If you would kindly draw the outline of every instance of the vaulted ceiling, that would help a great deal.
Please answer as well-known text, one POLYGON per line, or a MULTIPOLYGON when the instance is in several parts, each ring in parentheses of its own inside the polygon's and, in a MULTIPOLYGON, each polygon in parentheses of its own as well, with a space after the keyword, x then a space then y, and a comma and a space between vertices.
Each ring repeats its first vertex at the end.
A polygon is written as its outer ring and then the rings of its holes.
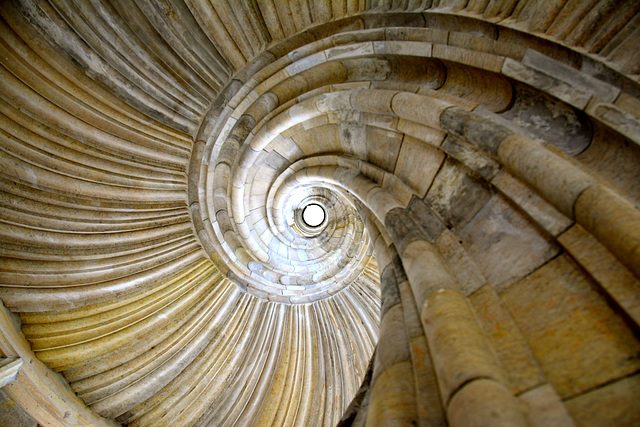
POLYGON ((598 399, 588 393, 625 380, 626 389, 607 389, 619 402, 640 388, 639 301, 640 104, 639 1, 280 1, 16 0, 2 3, 0 29, 0 290, 4 356, 24 359, 20 379, 4 388, 38 423, 56 425, 335 425, 339 420, 375 423, 464 424, 476 408, 465 400, 466 384, 496 381, 501 390, 479 388, 479 395, 508 395, 530 408, 524 415, 503 414, 543 425, 549 413, 567 423, 598 399), (321 206, 327 217, 317 228, 305 223, 301 213, 310 203, 321 206), (478 359, 457 361, 467 351, 478 359), (460 375, 448 363, 465 365, 460 375), (540 412, 542 399, 554 410, 540 412))

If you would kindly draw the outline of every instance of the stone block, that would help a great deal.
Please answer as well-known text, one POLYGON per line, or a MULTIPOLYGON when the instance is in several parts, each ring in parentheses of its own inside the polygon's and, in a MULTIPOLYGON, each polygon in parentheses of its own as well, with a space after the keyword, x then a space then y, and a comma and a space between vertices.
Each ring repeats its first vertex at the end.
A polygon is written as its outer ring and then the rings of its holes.
POLYGON ((333 41, 335 46, 349 45, 360 44, 366 44, 363 42, 369 42, 384 39, 384 29, 370 29, 366 30, 354 31, 340 33, 336 34, 331 37, 333 41))
POLYGON ((640 282, 616 259, 612 253, 603 246, 590 234, 577 223, 558 237, 558 241, 567 251, 591 276, 626 312, 636 323, 640 326, 640 282))
POLYGON ((501 166, 495 161, 487 156, 478 149, 467 143, 453 136, 448 135, 442 145, 442 150, 450 156, 454 158, 485 179, 490 181, 498 172, 501 166))
POLYGON ((459 285, 455 279, 445 266, 444 262, 433 246, 426 241, 422 240, 418 240, 413 242, 407 246, 402 257, 403 264, 410 283, 417 307, 422 307, 430 294, 435 291, 442 289, 448 289, 456 291, 459 289, 459 285))
POLYGON ((373 57, 363 57, 365 58, 349 59, 345 59, 341 60, 342 65, 344 66, 347 72, 347 81, 355 82, 360 81, 369 81, 373 82, 386 80, 392 72, 391 63, 387 58, 373 57))
MULTIPOLYGON (((420 95, 428 96, 445 101, 453 106, 469 111, 476 109, 480 105, 476 101, 471 99, 471 97, 464 95, 468 88, 462 88, 464 93, 458 93, 453 89, 457 86, 454 81, 445 81, 445 85, 448 85, 448 90, 436 90, 425 87, 420 87, 416 93, 420 95)), ((460 85, 456 87, 460 88, 460 85)))
POLYGON ((392 101, 392 110, 400 117, 406 119, 437 129, 440 127, 440 116, 445 109, 450 106, 446 102, 436 99, 408 93, 402 92, 396 95, 392 101))
POLYGON ((418 425, 434 427, 447 425, 440 395, 438 391, 438 386, 432 362, 429 353, 429 349, 424 335, 420 335, 410 340, 410 347, 413 363, 413 367, 418 421, 418 425))
POLYGON ((636 374, 572 398, 565 402, 567 409, 578 425, 587 427, 596 426, 634 426, 640 424, 640 405, 638 405, 638 396, 640 396, 640 375, 636 374))
MULTIPOLYGON (((403 269, 404 280, 399 281, 398 285, 399 297, 401 298, 402 302, 405 329, 409 340, 419 337, 424 338, 424 331, 421 322, 419 313, 417 309, 415 300, 409 283, 403 269)), ((412 360, 414 360, 414 365, 419 362, 412 355, 412 360)), ((400 263, 399 256, 398 258, 397 258, 400 263)))
POLYGON ((401 304, 396 304, 385 314, 381 321, 379 339, 381 344, 377 346, 374 365, 373 378, 374 383, 387 369, 397 364, 411 360, 408 343, 408 338, 404 326, 404 322, 403 309, 401 304))
POLYGON ((373 55, 374 51, 373 42, 362 42, 360 43, 354 43, 342 46, 338 46, 327 50, 326 52, 326 56, 329 61, 334 60, 357 57, 362 56, 373 55))
POLYGON ((476 264, 469 256, 464 249, 456 236, 450 230, 443 230, 440 236, 435 242, 435 244, 450 270, 460 284, 461 292, 466 296, 470 295, 486 283, 486 280, 482 274, 480 269, 476 264))
MULTIPOLYGON (((355 166, 360 169, 362 174, 376 183, 383 186, 385 185, 385 178, 388 178, 389 174, 388 174, 383 170, 369 163, 365 162, 362 162, 355 166)), ((388 186, 384 187, 389 190, 388 186)))
POLYGON ((530 221, 514 208, 500 195, 495 195, 459 233, 459 237, 468 254, 480 268, 484 277, 499 291, 513 281, 521 278, 530 273, 553 257, 558 253, 559 248, 539 231, 530 221))
POLYGON ((584 228, 588 230, 620 260, 636 277, 640 279, 640 212, 625 199, 606 187, 601 185, 591 187, 580 194, 575 204, 575 218, 584 228))
POLYGON ((498 156, 505 168, 533 188, 563 214, 570 218, 574 219, 574 205, 579 195, 586 189, 595 184, 595 179, 556 154, 535 142, 523 137, 515 135, 507 138, 500 144, 498 156))
POLYGON ((372 127, 366 127, 366 141, 367 155, 366 160, 388 172, 393 172, 395 168, 403 140, 403 133, 372 127))
MULTIPOLYGON (((400 200, 385 189, 379 187, 375 187, 370 189, 366 192, 365 201, 366 204, 377 217, 380 220, 384 220, 390 211, 396 208, 404 208, 407 206, 402 204, 403 202, 408 203, 407 197, 404 201, 400 200)), ((361 194, 365 194, 363 189, 371 187, 369 184, 355 187, 355 191, 362 191, 361 194)))
POLYGON ((392 194, 395 199, 399 202, 402 207, 407 207, 411 201, 415 197, 415 193, 405 184, 398 178, 394 175, 390 173, 385 173, 382 186, 389 194, 392 194))
MULTIPOLYGON (((2 390, 0 390, 0 420, 8 426, 17 427, 37 427, 39 424, 35 421, 10 397, 2 390)), ((38 410, 42 411, 45 409, 40 409, 38 410)))
POLYGON ((552 206, 524 184, 504 170, 496 175, 492 182, 496 188, 517 205, 539 225, 553 236, 557 236, 568 228, 573 223, 570 219, 560 213, 552 206))
POLYGON ((573 86, 514 60, 507 58, 504 62, 501 71, 503 75, 534 87, 546 93, 548 93, 569 104, 581 110, 586 107, 591 97, 591 93, 573 86))
POLYGON ((516 395, 546 382, 544 376, 532 352, 510 313, 505 308, 497 295, 491 286, 486 285, 469 297, 469 301, 474 309, 479 324, 490 342, 498 360, 502 366, 510 388, 516 395))
POLYGON ((617 98, 620 93, 619 89, 593 77, 579 70, 540 53, 532 49, 527 49, 522 61, 524 65, 532 68, 575 87, 580 89, 586 93, 590 93, 608 102, 612 102, 617 98))
POLYGON ((398 118, 393 115, 384 115, 372 113, 361 113, 361 120, 364 125, 369 126, 377 127, 383 129, 393 130, 397 130, 398 118))
POLYGON ((638 119, 640 119, 640 100, 632 96, 625 92, 622 92, 615 101, 614 104, 619 108, 633 115, 638 119))
POLYGON ((425 202, 437 213, 446 225, 455 228, 463 228, 492 197, 492 190, 487 184, 468 173, 462 164, 447 158, 434 180, 425 198, 425 202))
POLYGON ((395 271, 392 264, 390 264, 381 272, 380 279, 381 295, 382 303, 380 317, 383 318, 389 310, 401 302, 395 271))
POLYGON ((351 154, 362 160, 366 158, 368 147, 366 136, 368 128, 359 123, 349 122, 338 123, 338 125, 340 140, 342 151, 346 154, 351 154))
POLYGON ((492 156, 496 156, 499 147, 503 140, 511 134, 510 130, 503 126, 459 108, 448 108, 442 115, 440 119, 440 124, 444 130, 454 134, 484 151, 492 156))
POLYGON ((490 378, 499 383, 506 383, 502 371, 496 360, 490 345, 475 319, 472 309, 464 296, 458 292, 453 290, 441 288, 430 294, 422 306, 422 320, 433 361, 443 401, 447 402, 466 383, 483 378, 490 378))
POLYGON ((524 426, 528 425, 517 400, 502 384, 486 379, 481 379, 467 384, 453 396, 447 410, 449 425, 453 427, 465 426, 492 427, 505 427, 524 426))
POLYGON ((550 385, 546 384, 519 395, 519 400, 526 405, 526 416, 529 426, 534 427, 561 426, 565 426, 570 427, 575 425, 565 406, 553 388, 550 385))
POLYGON ((398 156, 393 172, 410 187, 411 187, 420 198, 424 198, 428 189, 431 185, 436 174, 440 168, 445 156, 441 151, 427 144, 408 135, 405 135, 398 156))
POLYGON ((420 42, 416 41, 376 41, 374 44, 375 53, 381 55, 385 54, 410 56, 427 57, 431 57, 432 47, 431 43, 420 42))
MULTIPOLYGON (((557 147, 571 156, 575 156, 587 149, 592 142, 593 134, 591 122, 585 113, 570 106, 547 94, 542 93, 522 84, 514 84, 515 93, 513 103, 508 110, 498 115, 485 114, 484 116, 499 123, 513 131, 534 140, 544 141, 557 147)), ((480 115, 482 111, 474 111, 480 115)))
POLYGON ((385 228, 392 240, 399 254, 403 254, 408 245, 413 242, 419 240, 426 240, 427 237, 423 231, 416 227, 414 222, 406 210, 398 208, 389 212, 386 217, 384 223, 385 228))
POLYGON ((587 150, 575 157, 586 168, 601 177, 617 192, 640 208, 640 168, 637 167, 640 162, 640 146, 633 143, 621 135, 596 121, 594 125, 593 139, 587 150))
POLYGON ((506 110, 511 106, 513 95, 513 91, 512 84, 504 77, 491 71, 470 67, 462 63, 454 62, 446 62, 446 81, 438 91, 452 95, 464 100, 478 103, 479 104, 494 112, 501 112, 506 110))
POLYGON ((384 114, 388 115, 393 114, 391 107, 392 98, 398 93, 395 91, 371 90, 357 90, 352 93, 351 98, 351 105, 356 109, 362 112, 367 112, 371 113, 384 114))
POLYGON ((445 227, 441 220, 424 201, 416 197, 414 197, 408 207, 407 212, 410 216, 413 222, 424 234, 430 243, 434 243, 441 235, 445 231, 445 227))
POLYGON ((387 40, 412 41, 426 42, 442 44, 446 44, 449 35, 448 31, 435 29, 425 28, 397 27, 387 28, 385 33, 387 40))
POLYGON ((412 368, 410 360, 390 367, 383 372, 372 384, 367 419, 372 421, 366 424, 387 426, 398 425, 409 425, 416 420, 416 411, 415 388, 413 382, 412 368))
POLYGON ((473 34, 458 32, 451 32, 448 39, 448 42, 442 43, 475 51, 480 51, 500 57, 509 57, 516 60, 520 60, 525 54, 526 47, 515 43, 509 43, 473 34))
MULTIPOLYGON (((469 17, 447 13, 441 13, 429 11, 425 11, 423 14, 425 21, 425 27, 432 29, 445 29, 454 32, 468 33, 494 40, 498 38, 498 30, 495 24, 481 20, 469 17)), ((461 4, 456 1, 455 3, 461 4)))
POLYGON ((425 21, 423 16, 416 13, 396 13, 389 12, 385 13, 365 13, 361 15, 365 23, 365 28, 377 28, 400 27, 414 27, 421 28, 425 26, 425 21))
POLYGON ((500 294, 504 305, 511 313, 541 367, 548 381, 564 400, 628 375, 640 369, 640 343, 623 318, 613 310, 599 293, 594 283, 565 255, 561 255, 510 287, 500 294))
POLYGON ((399 119, 397 128, 404 133, 431 146, 438 147, 440 146, 446 134, 440 130, 426 126, 416 122, 404 119, 399 119))
POLYGON ((618 132, 636 144, 640 145, 640 119, 616 105, 606 102, 594 97, 586 108, 587 113, 607 126, 618 132))
POLYGON ((432 56, 435 58, 451 61, 494 72, 500 72, 503 66, 505 59, 499 56, 483 52, 475 51, 454 46, 438 45, 434 45, 432 56))

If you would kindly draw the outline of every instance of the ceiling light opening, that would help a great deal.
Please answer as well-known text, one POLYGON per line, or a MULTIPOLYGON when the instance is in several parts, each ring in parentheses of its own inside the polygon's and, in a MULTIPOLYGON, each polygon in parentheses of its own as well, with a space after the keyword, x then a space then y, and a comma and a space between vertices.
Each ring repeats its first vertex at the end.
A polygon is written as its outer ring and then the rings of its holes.
POLYGON ((302 218, 305 224, 309 227, 317 227, 321 225, 325 221, 326 215, 325 211, 320 205, 316 204, 310 204, 304 208, 302 214, 302 218))

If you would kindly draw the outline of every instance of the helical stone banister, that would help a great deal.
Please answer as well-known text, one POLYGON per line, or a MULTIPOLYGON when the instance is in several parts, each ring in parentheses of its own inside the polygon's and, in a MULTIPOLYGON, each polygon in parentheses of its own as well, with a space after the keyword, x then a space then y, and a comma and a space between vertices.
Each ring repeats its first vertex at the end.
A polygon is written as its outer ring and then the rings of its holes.
MULTIPOLYGON (((339 37, 318 40, 274 61, 241 85, 231 86, 227 107, 215 110, 204 123, 211 136, 201 130, 190 170, 191 187, 190 202, 200 240, 218 267, 244 291, 269 300, 293 304, 323 299, 345 288, 365 265, 373 249, 382 275, 383 299, 381 342, 373 363, 372 387, 364 401, 370 410, 352 414, 380 422, 419 419, 440 422, 443 410, 452 424, 465 423, 473 416, 507 425, 526 425, 527 417, 466 299, 469 278, 462 272, 451 273, 451 260, 444 260, 438 238, 446 228, 421 200, 426 192, 419 170, 404 170, 386 163, 374 137, 382 139, 403 133, 405 145, 414 137, 424 145, 417 152, 442 149, 486 181, 501 187, 507 173, 532 189, 559 212, 598 238, 636 276, 638 228, 628 229, 629 223, 639 224, 640 218, 633 204, 615 194, 611 187, 585 172, 568 156, 582 153, 589 144, 590 125, 579 108, 585 104, 559 93, 560 102, 544 99, 544 90, 523 84, 511 70, 519 66, 514 60, 501 60, 500 65, 473 63, 475 78, 469 78, 469 65, 434 57, 431 44, 417 41, 385 40, 385 32, 372 30, 341 33, 339 37), (574 126, 559 141, 542 142, 541 134, 507 124, 512 111, 527 109, 525 95, 550 103, 574 126), (408 361, 417 358, 410 336, 398 332, 398 323, 409 316, 420 318, 430 356, 420 375, 408 361), (298 212, 313 199, 322 200, 328 216, 327 226, 318 236, 301 234, 298 212), (404 383, 397 378, 418 375, 440 389, 441 398, 420 404, 415 393, 418 384, 404 383), (338 123, 341 134, 317 147, 304 140, 326 138, 326 126, 338 123), (358 137, 351 134, 365 127, 378 130, 365 140, 369 147, 358 146, 358 137), (401 311, 388 301, 403 291, 401 311), (325 244, 318 253, 309 237, 325 244), (609 211, 625 217, 625 221, 613 221, 609 211), (387 381, 395 382, 393 391, 383 388, 387 381), (430 218, 425 225, 416 215, 430 218), (338 273, 346 265, 350 274, 338 273), (430 364, 436 375, 426 373, 430 364), (408 353, 397 350, 408 345, 408 353), (483 406, 476 406, 481 394, 483 406)), ((557 236, 556 224, 533 212, 532 217, 557 236)), ((513 204, 528 208, 520 195, 503 193, 513 204)), ((536 52, 526 54, 538 61, 536 52)), ((409 163, 406 151, 402 160, 409 163)))
MULTIPOLYGON (((24 359, 23 380, 7 387, 20 406, 47 402, 31 410, 40 423, 91 425, 261 425, 573 425, 600 391, 622 401, 629 396, 615 387, 637 380, 640 369, 638 282, 640 275, 640 191, 637 183, 640 90, 631 60, 615 52, 632 30, 636 2, 629 2, 611 17, 613 30, 596 32, 612 45, 587 37, 601 8, 564 8, 556 25, 535 12, 553 2, 405 2, 392 11, 391 2, 344 2, 342 8, 314 1, 308 15, 280 21, 269 41, 242 3, 171 2, 99 3, 30 0, 2 9, 0 53, 9 59, 0 68, 1 181, 3 197, 1 299, 22 321, 1 306, 2 353, 24 359), (305 223, 303 211, 316 204, 325 215, 318 226, 305 223), (263 33, 244 32, 223 20, 236 14, 263 33), (101 44, 99 32, 116 32, 113 44, 101 44)), ((288 2, 259 2, 260 16, 273 20, 288 2)))

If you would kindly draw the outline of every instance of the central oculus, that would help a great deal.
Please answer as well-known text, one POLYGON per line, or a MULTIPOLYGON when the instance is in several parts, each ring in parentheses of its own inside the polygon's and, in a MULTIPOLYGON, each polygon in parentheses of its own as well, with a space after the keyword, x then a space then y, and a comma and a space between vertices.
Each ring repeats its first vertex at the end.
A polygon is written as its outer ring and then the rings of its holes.
POLYGON ((320 205, 316 204, 308 204, 303 210, 302 214, 302 218, 305 224, 310 227, 317 227, 321 225, 325 221, 326 215, 325 211, 320 205))

